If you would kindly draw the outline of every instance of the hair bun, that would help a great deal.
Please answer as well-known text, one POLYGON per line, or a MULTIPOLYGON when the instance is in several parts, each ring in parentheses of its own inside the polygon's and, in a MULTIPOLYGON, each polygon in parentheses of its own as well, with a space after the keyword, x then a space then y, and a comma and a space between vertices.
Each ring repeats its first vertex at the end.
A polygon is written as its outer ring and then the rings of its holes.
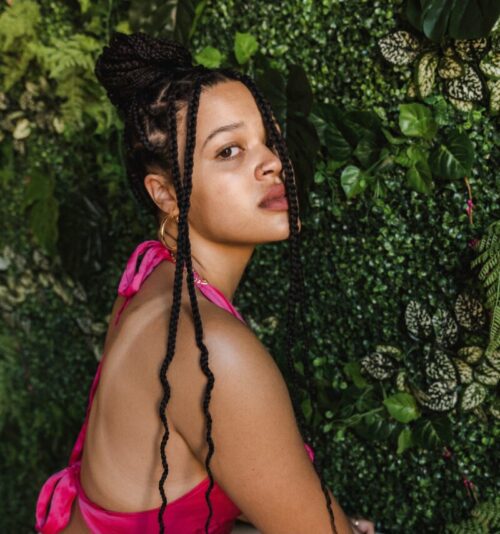
POLYGON ((106 90, 110 101, 122 111, 126 109, 130 100, 138 91, 149 87, 158 80, 178 71, 193 68, 191 53, 182 45, 175 41, 153 37, 142 32, 134 33, 130 35, 119 32, 113 32, 109 46, 104 46, 102 53, 97 59, 94 73, 101 84, 106 90))

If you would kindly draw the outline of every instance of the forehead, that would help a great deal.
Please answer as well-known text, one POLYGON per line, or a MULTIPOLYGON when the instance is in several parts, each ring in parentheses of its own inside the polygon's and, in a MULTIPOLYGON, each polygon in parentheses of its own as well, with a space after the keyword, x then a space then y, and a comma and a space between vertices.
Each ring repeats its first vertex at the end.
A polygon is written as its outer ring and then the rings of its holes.
POLYGON ((201 137, 205 136, 214 129, 230 122, 241 121, 245 122, 246 127, 257 128, 263 125, 262 118, 254 98, 252 94, 244 84, 238 81, 231 80, 229 81, 221 82, 214 86, 203 88, 201 93, 198 112, 197 129, 201 137))

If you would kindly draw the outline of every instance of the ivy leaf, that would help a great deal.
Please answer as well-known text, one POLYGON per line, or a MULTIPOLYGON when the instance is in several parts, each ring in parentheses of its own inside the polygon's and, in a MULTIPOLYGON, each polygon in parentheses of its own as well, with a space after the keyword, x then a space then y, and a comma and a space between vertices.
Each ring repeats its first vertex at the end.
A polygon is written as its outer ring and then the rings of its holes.
POLYGON ((353 165, 349 165, 341 172, 341 185, 348 199, 350 199, 364 191, 368 185, 368 175, 359 168, 353 165))
POLYGON ((208 68, 218 68, 221 64, 223 57, 222 53, 217 49, 211 46, 207 46, 194 56, 197 63, 204 66, 208 68))
POLYGON ((460 179, 466 176, 470 175, 474 158, 474 148, 468 136, 464 133, 460 133, 455 129, 447 136, 446 144, 442 144, 433 151, 430 158, 430 163, 433 174, 446 179, 460 179))
POLYGON ((258 49, 258 44, 256 39, 251 33, 246 33, 236 32, 235 39, 234 47, 234 51, 236 59, 240 65, 247 63, 251 57, 258 49))
POLYGON ((404 392, 400 392, 386 398, 383 402, 392 417, 398 421, 403 423, 407 423, 420 417, 420 415, 415 398, 411 394, 404 392))
POLYGON ((431 110, 422 104, 414 103, 412 104, 401 104, 399 107, 399 125, 401 130, 404 135, 414 137, 420 137, 429 140, 433 139, 437 131, 437 124, 433 118, 431 110))

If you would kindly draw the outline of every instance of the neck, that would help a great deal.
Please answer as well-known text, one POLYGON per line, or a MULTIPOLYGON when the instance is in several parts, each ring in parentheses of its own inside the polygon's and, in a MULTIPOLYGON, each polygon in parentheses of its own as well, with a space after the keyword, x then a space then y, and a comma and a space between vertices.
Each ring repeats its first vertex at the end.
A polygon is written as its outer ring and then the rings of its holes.
POLYGON ((222 292, 227 299, 232 302, 234 294, 243 275, 245 269, 255 249, 255 245, 250 245, 219 243, 210 242, 205 239, 198 236, 193 232, 194 235, 190 235, 192 261, 194 270, 211 285, 215 287, 222 292))

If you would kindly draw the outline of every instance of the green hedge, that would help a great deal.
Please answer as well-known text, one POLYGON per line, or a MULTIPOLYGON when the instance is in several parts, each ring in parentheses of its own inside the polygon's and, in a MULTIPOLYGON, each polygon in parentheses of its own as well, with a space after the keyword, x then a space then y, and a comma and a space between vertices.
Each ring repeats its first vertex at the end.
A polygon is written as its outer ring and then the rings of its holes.
MULTIPOLYGON (((407 97, 409 81, 415 77, 414 65, 391 65, 382 56, 378 42, 394 30, 410 29, 401 1, 373 2, 244 2, 182 3, 174 20, 166 3, 114 2, 37 3, 26 0, 0 7, 0 45, 2 49, 0 207, 4 220, 0 242, 0 338, 0 454, 3 477, 0 486, 0 531, 30 533, 34 518, 34 503, 40 487, 49 474, 65 466, 84 416, 89 387, 99 358, 108 317, 126 259, 139 241, 155 237, 154 222, 140 212, 126 185, 121 148, 121 125, 92 75, 93 61, 113 29, 127 32, 142 29, 157 35, 173 35, 188 43, 198 61, 225 61, 257 75, 274 68, 292 87, 291 72, 306 94, 310 83, 314 105, 296 124, 318 131, 310 143, 319 150, 299 156, 315 162, 308 180, 306 165, 303 177, 303 257, 310 305, 305 313, 309 335, 308 355, 314 368, 313 382, 320 394, 317 408, 303 396, 303 411, 321 436, 328 483, 346 511, 374 519, 380 532, 486 532, 500 528, 498 495, 498 385, 485 386, 485 399, 474 409, 433 410, 424 402, 434 340, 416 338, 407 310, 423 305, 435 319, 434 338, 444 340, 438 318, 456 318, 455 302, 465 292, 481 306, 482 323, 475 329, 465 328, 458 320, 457 341, 447 352, 455 357, 466 345, 494 349, 493 312, 472 260, 478 256, 472 241, 483 239, 500 213, 498 121, 484 102, 463 113, 445 97, 441 80, 427 98, 407 97), (449 148, 450 138, 459 134, 468 138, 474 154, 467 180, 440 177, 431 155, 449 148), (436 134, 429 139, 407 135, 401 125, 401 103, 436 120, 436 134), (374 359, 396 370, 377 380, 374 359), (362 125, 362 155, 348 122, 362 125), (469 184, 474 202, 473 225, 465 212, 469 184), (331 146, 345 148, 345 158, 336 158, 331 146), (304 81, 290 66, 301 65, 308 81, 304 81), (320 130, 326 108, 330 114, 326 129, 320 130)), ((236 305, 285 371, 282 351, 287 283, 287 243, 258 247, 235 297, 236 305)), ((484 357, 470 367, 478 378, 484 357)), ((461 400, 467 383, 457 385, 461 400)), ((292 115, 294 102, 288 99, 288 116, 292 115)), ((440 377, 446 367, 432 368, 440 377)))

